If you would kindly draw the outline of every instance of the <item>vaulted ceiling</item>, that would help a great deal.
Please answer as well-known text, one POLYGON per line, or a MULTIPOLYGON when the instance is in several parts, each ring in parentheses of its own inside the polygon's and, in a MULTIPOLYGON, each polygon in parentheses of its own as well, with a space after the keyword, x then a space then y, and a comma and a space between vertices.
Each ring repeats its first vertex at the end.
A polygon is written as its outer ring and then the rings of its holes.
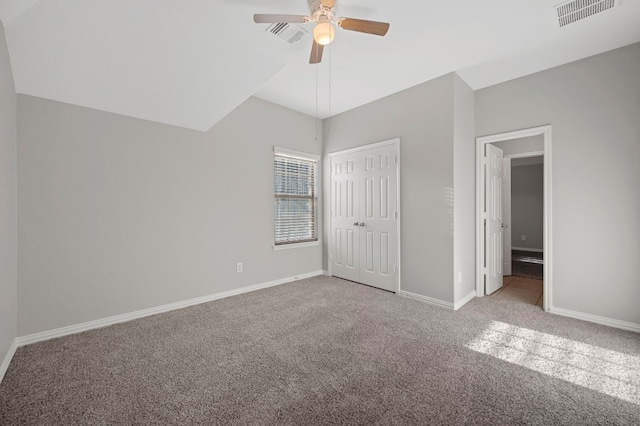
POLYGON ((0 18, 4 24, 17 93, 30 95, 197 130, 206 131, 250 96, 256 96, 318 118, 325 118, 454 71, 476 90, 487 86, 640 41, 640 0, 623 0, 617 6, 564 27, 559 27, 553 6, 561 2, 557 0, 386 0, 337 0, 336 15, 391 23, 387 36, 381 37, 338 29, 334 43, 326 47, 322 64, 309 65, 312 24, 299 24, 310 33, 292 45, 267 30, 268 24, 254 24, 253 13, 309 14, 307 0, 283 0, 267 2, 259 0, 0 0, 0 18))

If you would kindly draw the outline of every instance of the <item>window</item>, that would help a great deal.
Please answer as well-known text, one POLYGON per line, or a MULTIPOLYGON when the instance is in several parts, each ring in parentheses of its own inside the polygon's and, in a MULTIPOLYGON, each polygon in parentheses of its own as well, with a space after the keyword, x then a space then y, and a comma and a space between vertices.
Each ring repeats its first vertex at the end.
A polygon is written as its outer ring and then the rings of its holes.
POLYGON ((274 162, 274 206, 275 246, 282 248, 292 244, 301 243, 317 242, 317 190, 316 186, 317 166, 317 158, 311 155, 299 153, 275 147, 274 162))

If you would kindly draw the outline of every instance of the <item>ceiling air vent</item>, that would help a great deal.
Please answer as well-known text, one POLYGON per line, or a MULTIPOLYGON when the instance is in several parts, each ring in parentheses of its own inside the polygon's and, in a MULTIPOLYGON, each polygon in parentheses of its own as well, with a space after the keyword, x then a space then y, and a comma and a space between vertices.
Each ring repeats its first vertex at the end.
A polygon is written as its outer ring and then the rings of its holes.
POLYGON ((286 23, 274 23, 267 28, 266 31, 271 33, 290 44, 294 44, 303 38, 307 34, 308 34, 307 30, 299 26, 286 23))
POLYGON ((561 27, 576 22, 619 5, 619 0, 572 0, 555 6, 554 8, 556 12, 558 26, 561 27))

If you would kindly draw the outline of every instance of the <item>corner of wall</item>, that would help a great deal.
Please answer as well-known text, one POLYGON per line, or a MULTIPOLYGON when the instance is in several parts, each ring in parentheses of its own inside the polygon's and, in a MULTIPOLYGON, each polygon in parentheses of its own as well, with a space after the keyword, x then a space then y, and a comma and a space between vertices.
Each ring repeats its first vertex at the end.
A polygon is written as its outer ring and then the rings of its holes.
POLYGON ((453 226, 454 238, 454 271, 453 296, 454 304, 465 304, 475 292, 475 98, 474 91, 461 79, 457 73, 453 73, 453 115, 454 119, 453 128, 453 182, 454 222, 453 226))
POLYGON ((10 364, 13 357, 14 356, 18 346, 17 341, 15 337, 11 344, 4 357, 0 363, 0 383, 2 382, 10 364))
POLYGON ((0 222, 4 224, 0 230, 0 379, 1 381, 15 350, 15 343, 17 332, 17 201, 17 130, 16 95, 8 48, 5 36, 4 27, 0 21, 0 122, 4 123, 0 128, 0 182, 4 183, 0 187, 0 222))

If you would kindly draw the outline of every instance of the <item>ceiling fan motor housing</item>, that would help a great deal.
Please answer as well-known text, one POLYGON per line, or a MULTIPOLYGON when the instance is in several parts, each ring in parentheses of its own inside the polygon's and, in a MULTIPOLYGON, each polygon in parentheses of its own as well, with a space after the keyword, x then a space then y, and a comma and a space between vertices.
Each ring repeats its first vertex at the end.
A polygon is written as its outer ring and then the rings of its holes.
POLYGON ((334 15, 333 11, 335 7, 327 7, 323 5, 322 0, 308 0, 309 7, 311 12, 311 17, 313 21, 318 22, 329 22, 333 21, 334 15))

